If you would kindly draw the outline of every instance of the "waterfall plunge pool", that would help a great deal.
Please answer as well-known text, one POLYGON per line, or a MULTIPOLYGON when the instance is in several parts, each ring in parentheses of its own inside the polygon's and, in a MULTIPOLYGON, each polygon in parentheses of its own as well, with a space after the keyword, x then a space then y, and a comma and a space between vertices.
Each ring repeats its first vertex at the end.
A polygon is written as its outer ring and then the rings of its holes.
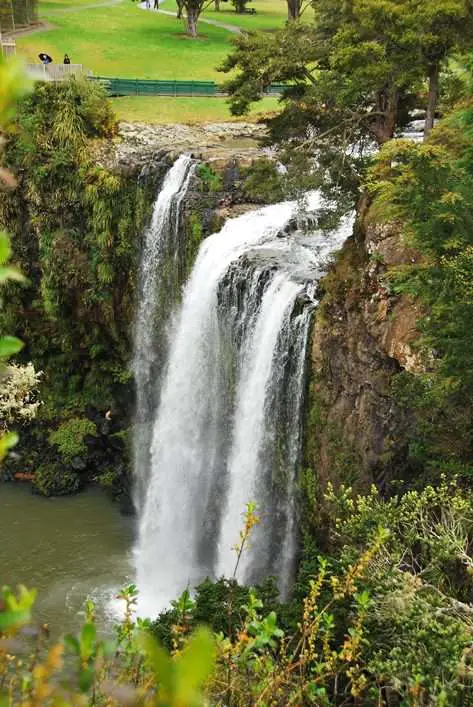
POLYGON ((76 496, 50 499, 31 494, 30 488, 3 483, 0 487, 0 584, 15 587, 20 584, 37 589, 38 594, 33 621, 48 624, 54 635, 77 631, 82 621, 84 603, 89 598, 96 602, 98 627, 107 633, 115 616, 116 603, 114 599, 118 589, 133 580, 131 549, 134 533, 134 520, 120 515, 118 505, 114 505, 100 489, 90 489, 76 496))

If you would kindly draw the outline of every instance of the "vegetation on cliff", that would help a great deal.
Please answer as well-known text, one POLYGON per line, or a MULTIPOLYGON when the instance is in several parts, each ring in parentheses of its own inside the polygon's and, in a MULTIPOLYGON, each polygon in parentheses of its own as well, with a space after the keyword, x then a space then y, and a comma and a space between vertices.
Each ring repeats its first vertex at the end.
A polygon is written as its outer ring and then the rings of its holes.
POLYGON ((131 394, 129 363, 136 263, 140 235, 151 200, 146 192, 155 185, 138 184, 136 175, 115 174, 101 166, 94 154, 96 141, 114 135, 115 122, 108 102, 99 88, 82 79, 59 84, 38 84, 33 92, 21 102, 16 122, 8 128, 3 161, 17 180, 16 190, 0 195, 0 220, 12 235, 13 257, 28 280, 22 287, 8 287, 0 320, 1 329, 13 333, 26 343, 22 356, 44 372, 42 396, 36 423, 25 430, 19 458, 8 459, 5 472, 34 472, 39 465, 55 479, 59 468, 72 481, 71 490, 81 486, 87 477, 107 472, 117 464, 123 469, 124 446, 118 437, 111 446, 105 436, 129 424, 125 401, 131 394), (100 424, 99 455, 87 455, 87 448, 82 449, 82 460, 74 468, 50 438, 50 431, 68 419, 83 418, 88 416, 100 424), (105 419, 105 413, 111 410, 111 421, 105 419))
POLYGON ((415 262, 389 269, 384 277, 386 285, 393 294, 417 298, 423 305, 424 315, 418 322, 420 337, 417 342, 417 350, 423 364, 423 372, 400 375, 395 382, 395 394, 415 410, 416 425, 411 431, 409 452, 412 463, 434 474, 445 468, 470 480, 473 462, 470 440, 472 435, 473 343, 471 324, 473 313, 472 284, 473 280, 472 177, 473 116, 471 98, 467 95, 464 100, 431 134, 426 142, 417 144, 407 141, 392 142, 384 147, 371 171, 369 187, 374 200, 370 216, 377 221, 395 220, 402 231, 405 244, 422 254, 415 262))

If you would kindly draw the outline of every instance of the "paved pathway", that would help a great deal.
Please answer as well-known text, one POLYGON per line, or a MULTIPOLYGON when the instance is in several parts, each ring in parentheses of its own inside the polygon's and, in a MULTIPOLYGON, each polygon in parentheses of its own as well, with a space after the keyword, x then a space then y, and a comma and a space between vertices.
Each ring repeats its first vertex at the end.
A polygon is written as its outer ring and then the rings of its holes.
MULTIPOLYGON (((224 29, 234 34, 242 34, 243 30, 239 27, 234 25, 230 25, 216 20, 200 17, 198 22, 201 23, 214 26, 218 28, 224 29)), ((162 14, 170 16, 177 17, 177 12, 159 9, 160 10, 156 10, 162 14)), ((145 2, 140 2, 139 7, 144 10, 147 10, 145 2)), ((149 9, 148 11, 153 12, 154 10, 149 9)), ((164 0, 161 0, 160 5, 161 5, 164 0)), ((149 0, 152 4, 153 0, 149 0)))

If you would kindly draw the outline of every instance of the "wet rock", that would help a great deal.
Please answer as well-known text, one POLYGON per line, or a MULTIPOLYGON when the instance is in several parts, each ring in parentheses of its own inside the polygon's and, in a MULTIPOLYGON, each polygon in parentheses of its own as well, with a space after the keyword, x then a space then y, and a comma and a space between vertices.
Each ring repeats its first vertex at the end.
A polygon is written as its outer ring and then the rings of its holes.
POLYGON ((87 467, 87 458, 76 456, 78 457, 73 457, 71 461, 71 467, 76 471, 84 471, 87 467))

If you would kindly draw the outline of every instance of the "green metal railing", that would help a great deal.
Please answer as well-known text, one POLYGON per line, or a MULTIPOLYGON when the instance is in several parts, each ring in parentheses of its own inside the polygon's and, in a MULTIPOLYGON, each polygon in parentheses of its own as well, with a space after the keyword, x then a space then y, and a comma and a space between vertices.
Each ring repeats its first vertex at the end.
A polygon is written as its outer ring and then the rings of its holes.
POLYGON ((219 92, 219 87, 215 82, 207 81, 170 81, 116 78, 93 77, 92 80, 101 82, 109 96, 131 96, 135 95, 148 96, 216 96, 219 92))
MULTIPOLYGON (((225 95, 221 87, 216 83, 212 81, 186 81, 176 80, 172 81, 117 78, 97 77, 89 77, 91 80, 100 82, 104 87, 109 96, 133 96, 137 95, 144 96, 221 96, 225 95)), ((265 93, 269 95, 279 95, 284 88, 284 84, 273 84, 265 93)))

